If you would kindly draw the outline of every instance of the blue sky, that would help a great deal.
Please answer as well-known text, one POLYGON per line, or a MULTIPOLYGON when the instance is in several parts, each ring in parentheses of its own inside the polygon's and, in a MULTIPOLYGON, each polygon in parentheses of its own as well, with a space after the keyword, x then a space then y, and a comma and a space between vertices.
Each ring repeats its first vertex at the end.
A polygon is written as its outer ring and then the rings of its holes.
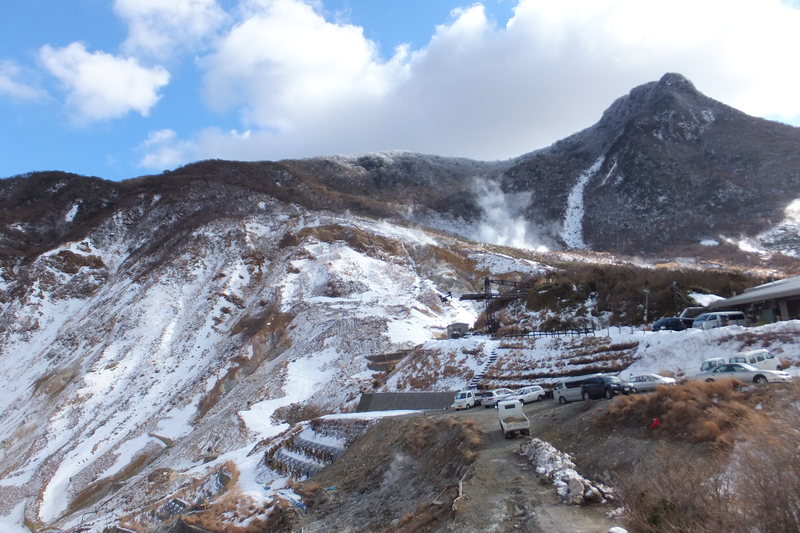
POLYGON ((800 126, 800 73, 795 54, 800 48, 800 3, 777 0, 559 0, 485 0, 481 2, 444 0, 27 0, 4 2, 0 24, 0 177, 38 170, 57 169, 116 180, 156 173, 196 160, 210 158, 265 160, 398 149, 481 159, 504 159, 540 148, 594 123, 609 104, 632 88, 672 71, 684 74, 704 93, 751 114, 800 126))

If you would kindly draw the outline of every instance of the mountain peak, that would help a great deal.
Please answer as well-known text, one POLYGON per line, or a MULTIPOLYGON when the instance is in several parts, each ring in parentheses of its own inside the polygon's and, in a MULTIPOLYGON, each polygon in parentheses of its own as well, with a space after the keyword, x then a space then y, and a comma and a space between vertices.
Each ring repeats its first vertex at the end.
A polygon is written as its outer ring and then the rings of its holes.
POLYGON ((682 89, 694 92, 698 92, 692 82, 682 75, 678 73, 665 73, 657 83, 661 87, 669 87, 677 89, 682 89))

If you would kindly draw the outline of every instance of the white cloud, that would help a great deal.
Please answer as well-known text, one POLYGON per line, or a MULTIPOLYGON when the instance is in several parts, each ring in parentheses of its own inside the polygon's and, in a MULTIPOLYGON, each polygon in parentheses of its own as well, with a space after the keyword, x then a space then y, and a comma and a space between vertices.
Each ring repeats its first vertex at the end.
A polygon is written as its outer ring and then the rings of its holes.
POLYGON ((158 90, 169 82, 170 74, 160 66, 150 68, 142 67, 136 59, 118 57, 102 52, 89 53, 82 43, 75 42, 64 48, 56 49, 46 44, 40 50, 40 59, 47 70, 62 82, 68 92, 67 103, 76 121, 81 123, 118 118, 133 110, 146 117, 160 98, 158 90))
POLYGON ((145 147, 149 146, 160 145, 173 141, 176 137, 176 132, 171 129, 162 129, 160 130, 152 131, 142 145, 145 147))
POLYGON ((397 62, 380 62, 375 44, 365 38, 361 28, 350 25, 329 23, 308 4, 297 0, 245 1, 246 19, 237 24, 221 41, 219 48, 202 63, 207 67, 206 92, 210 103, 215 107, 223 109, 236 105, 242 106, 244 122, 264 127, 291 128, 303 120, 313 121, 315 117, 341 107, 353 107, 364 99, 373 100, 382 97, 401 74, 396 68, 397 62))
POLYGON ((139 165, 144 168, 160 170, 173 168, 188 160, 195 155, 192 142, 179 140, 175 131, 171 129, 163 129, 152 131, 144 141, 139 145, 139 150, 146 153, 140 160, 139 165))
POLYGON ((23 80, 23 73, 19 66, 15 63, 11 61, 0 61, 0 96, 8 96, 16 99, 34 101, 42 100, 47 97, 47 93, 43 90, 23 80))
POLYGON ((418 50, 399 49, 392 58, 384 59, 358 26, 325 21, 319 4, 294 0, 242 0, 238 21, 219 41, 218 48, 199 62, 206 72, 205 90, 209 103, 217 109, 238 109, 244 127, 254 130, 247 138, 213 129, 204 130, 183 147, 200 158, 272 159, 396 149, 488 159, 508 158, 539 148, 596 122, 611 102, 638 84, 658 79, 666 72, 681 72, 710 96, 751 114, 787 120, 800 116, 800 69, 795 68, 795 52, 800 49, 800 11, 779 0, 674 0, 667 2, 632 0, 563 0, 559 2, 519 0, 507 25, 496 26, 479 3, 453 12, 451 20, 437 27, 430 43, 418 50))
POLYGON ((114 0, 114 10, 128 24, 129 30, 128 38, 123 44, 123 50, 132 55, 141 55, 161 60, 167 59, 176 52, 197 46, 216 31, 228 17, 215 0, 114 0))

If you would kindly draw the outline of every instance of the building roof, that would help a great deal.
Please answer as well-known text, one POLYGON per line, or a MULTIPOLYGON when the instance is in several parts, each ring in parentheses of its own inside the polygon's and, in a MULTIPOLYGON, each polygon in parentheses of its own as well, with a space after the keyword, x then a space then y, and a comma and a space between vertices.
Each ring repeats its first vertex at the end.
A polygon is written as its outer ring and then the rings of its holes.
POLYGON ((714 301, 707 306, 715 309, 720 308, 731 307, 750 303, 781 299, 792 297, 800 297, 800 276, 795 276, 746 289, 742 294, 725 299, 714 301))

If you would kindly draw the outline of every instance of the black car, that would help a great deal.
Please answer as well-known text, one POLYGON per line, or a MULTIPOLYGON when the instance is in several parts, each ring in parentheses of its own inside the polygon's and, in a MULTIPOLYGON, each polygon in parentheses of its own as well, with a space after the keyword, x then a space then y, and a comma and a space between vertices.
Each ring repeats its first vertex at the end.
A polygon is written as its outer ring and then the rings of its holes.
POLYGON ((596 399, 605 398, 609 399, 618 394, 630 394, 636 392, 636 388, 629 383, 615 376, 597 376, 585 379, 581 387, 582 399, 596 399))
POLYGON ((693 319, 681 317, 662 317, 654 322, 652 326, 653 331, 658 331, 662 329, 676 331, 681 331, 691 327, 693 323, 693 319))

